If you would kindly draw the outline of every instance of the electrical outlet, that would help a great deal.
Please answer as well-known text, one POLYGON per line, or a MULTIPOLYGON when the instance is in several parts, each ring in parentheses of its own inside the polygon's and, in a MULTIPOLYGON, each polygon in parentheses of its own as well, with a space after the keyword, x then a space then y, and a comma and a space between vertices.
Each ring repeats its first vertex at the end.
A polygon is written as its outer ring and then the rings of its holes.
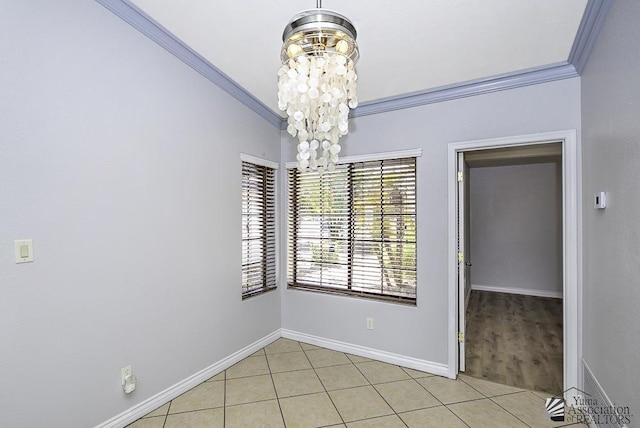
POLYGON ((132 375, 132 369, 131 365, 128 366, 121 369, 121 384, 123 385, 125 384, 125 380, 127 377, 132 375))
POLYGON ((366 320, 366 325, 367 329, 372 330, 374 329, 373 318, 368 317, 366 320))

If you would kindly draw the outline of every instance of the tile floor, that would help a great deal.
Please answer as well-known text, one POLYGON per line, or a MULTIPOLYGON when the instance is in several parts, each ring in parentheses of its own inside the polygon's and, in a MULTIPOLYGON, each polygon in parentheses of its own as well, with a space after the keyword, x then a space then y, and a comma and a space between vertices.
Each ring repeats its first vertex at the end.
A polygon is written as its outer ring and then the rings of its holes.
POLYGON ((455 381, 410 369, 326 349, 286 339, 279 339, 266 347, 131 424, 128 428, 223 427, 229 428, 322 427, 343 427, 354 428, 377 427, 432 427, 541 427, 566 426, 571 424, 554 422, 544 415, 544 402, 548 394, 525 390, 464 376, 455 381))

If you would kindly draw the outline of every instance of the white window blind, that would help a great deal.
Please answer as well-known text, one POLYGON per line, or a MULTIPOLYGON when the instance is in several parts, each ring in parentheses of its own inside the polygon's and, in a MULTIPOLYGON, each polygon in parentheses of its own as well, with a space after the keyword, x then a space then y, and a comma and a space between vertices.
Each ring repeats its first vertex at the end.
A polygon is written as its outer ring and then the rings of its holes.
POLYGON ((416 301, 416 158, 408 158, 340 164, 334 172, 300 172, 296 169, 288 170, 288 285, 291 287, 402 301, 410 303, 416 301))
POLYGON ((276 287, 275 224, 275 170, 269 167, 243 161, 242 167, 242 299, 267 291, 276 287))

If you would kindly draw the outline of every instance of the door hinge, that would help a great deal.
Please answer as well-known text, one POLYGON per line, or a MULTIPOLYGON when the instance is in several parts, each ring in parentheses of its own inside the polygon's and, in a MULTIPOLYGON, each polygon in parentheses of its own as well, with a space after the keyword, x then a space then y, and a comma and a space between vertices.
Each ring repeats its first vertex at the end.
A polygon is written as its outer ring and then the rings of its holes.
POLYGON ((464 341, 464 333, 462 332, 458 332, 458 341, 459 343, 463 343, 464 341))
POLYGON ((464 253, 461 251, 460 250, 457 254, 457 258, 458 262, 463 262, 464 260, 464 253))
POLYGON ((462 182, 464 177, 464 172, 462 171, 458 171, 457 174, 457 180, 458 182, 462 182))

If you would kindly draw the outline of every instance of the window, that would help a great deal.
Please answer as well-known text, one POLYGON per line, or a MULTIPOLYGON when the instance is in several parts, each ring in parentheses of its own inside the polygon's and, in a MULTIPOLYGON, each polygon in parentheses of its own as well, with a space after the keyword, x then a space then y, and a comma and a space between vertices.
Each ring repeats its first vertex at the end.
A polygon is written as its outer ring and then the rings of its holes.
POLYGON ((416 299, 416 157, 340 164, 333 172, 300 172, 296 169, 288 170, 288 287, 355 295, 413 303, 416 299))
POLYGON ((249 297, 276 288, 275 225, 275 169, 243 160, 242 165, 242 299, 249 297))

